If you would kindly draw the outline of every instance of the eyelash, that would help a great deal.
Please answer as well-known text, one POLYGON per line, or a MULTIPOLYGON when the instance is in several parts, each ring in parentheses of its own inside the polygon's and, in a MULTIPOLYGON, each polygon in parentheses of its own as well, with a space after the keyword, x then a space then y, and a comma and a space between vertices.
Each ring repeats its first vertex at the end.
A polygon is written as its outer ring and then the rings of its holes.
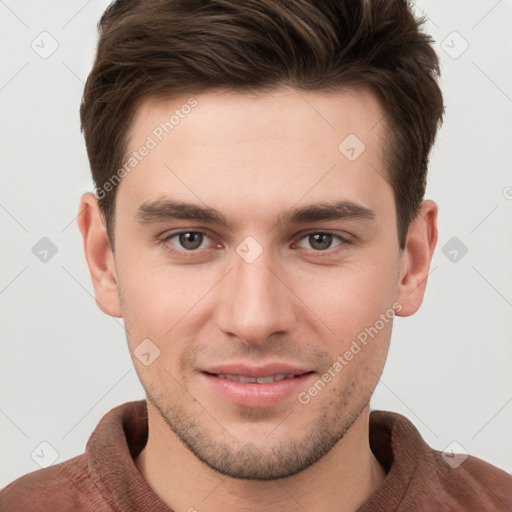
MULTIPOLYGON (((182 230, 165 235, 160 239, 158 240, 160 245, 170 252, 181 256, 186 255, 191 258, 197 255, 201 250, 197 249, 188 251, 184 249, 180 250, 175 249, 170 243, 169 245, 170 240, 182 234, 191 233, 200 234, 208 238, 212 238, 207 232, 201 229, 194 229, 192 230, 182 230)), ((345 249, 351 242, 346 238, 333 231, 325 230, 320 231, 311 231, 304 234, 299 238, 298 242, 299 242, 312 235, 316 234, 331 235, 333 238, 338 240, 339 244, 332 249, 327 249, 323 251, 319 250, 310 249, 310 251, 321 257, 331 256, 345 249)))
POLYGON ((205 231, 200 229, 196 229, 192 230, 183 230, 171 233, 163 236, 159 241, 160 245, 168 250, 173 253, 181 255, 185 254, 189 254, 191 257, 199 252, 198 250, 193 250, 187 251, 184 249, 181 251, 175 249, 169 243, 171 239, 185 233, 197 233, 201 234, 206 237, 211 238, 209 234, 205 231))

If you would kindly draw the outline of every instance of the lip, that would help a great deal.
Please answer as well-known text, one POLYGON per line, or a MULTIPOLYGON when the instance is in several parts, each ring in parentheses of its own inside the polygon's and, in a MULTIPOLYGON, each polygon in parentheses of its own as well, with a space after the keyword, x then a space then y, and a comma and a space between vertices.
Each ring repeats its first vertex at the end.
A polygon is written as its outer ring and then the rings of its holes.
POLYGON ((306 387, 307 381, 314 377, 314 372, 305 368, 279 363, 260 366, 249 366, 242 364, 225 364, 204 369, 200 372, 200 376, 214 393, 223 399, 235 405, 256 408, 270 407, 285 401, 293 395, 295 396, 306 387), (227 374, 244 376, 254 378, 285 374, 295 374, 295 377, 268 383, 242 383, 217 376, 217 374, 227 374))

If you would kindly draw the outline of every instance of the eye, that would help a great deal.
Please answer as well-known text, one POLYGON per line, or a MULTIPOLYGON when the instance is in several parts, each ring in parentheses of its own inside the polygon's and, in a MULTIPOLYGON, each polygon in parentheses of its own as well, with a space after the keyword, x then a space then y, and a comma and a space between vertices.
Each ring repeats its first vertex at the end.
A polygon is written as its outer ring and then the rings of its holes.
POLYGON ((182 232, 172 234, 165 237, 164 241, 181 250, 189 251, 193 251, 207 247, 211 241, 207 234, 201 231, 184 231, 182 232))
POLYGON ((305 236, 300 240, 298 245, 301 247, 311 248, 317 251, 325 251, 343 244, 344 243, 349 243, 345 239, 338 235, 332 233, 326 232, 318 232, 314 233, 311 233, 305 236), (310 245, 308 247, 304 244, 310 245))

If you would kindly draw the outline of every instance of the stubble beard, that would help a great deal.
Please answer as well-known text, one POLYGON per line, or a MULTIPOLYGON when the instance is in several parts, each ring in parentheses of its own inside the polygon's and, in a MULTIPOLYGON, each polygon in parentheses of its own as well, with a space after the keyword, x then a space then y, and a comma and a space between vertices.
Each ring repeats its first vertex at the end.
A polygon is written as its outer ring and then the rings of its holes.
MULTIPOLYGON (((315 411, 315 419, 308 428, 301 427, 302 431, 287 437, 286 441, 279 440, 273 441, 272 429, 261 443, 261 439, 254 442, 241 441, 232 436, 210 412, 198 415, 203 420, 208 417, 214 430, 223 431, 220 435, 228 440, 217 440, 208 428, 202 427, 199 421, 195 420, 182 404, 172 401, 167 397, 157 396, 146 389, 147 399, 154 407, 168 427, 196 458, 218 473, 236 479, 267 481, 293 476, 311 466, 325 455, 341 440, 368 405, 369 398, 353 406, 353 391, 345 387, 336 400, 315 411)), ((302 405, 289 416, 300 414, 302 419, 308 412, 308 405, 302 405)), ((250 416, 250 411, 246 411, 244 417, 250 416)), ((284 418, 283 424, 291 418, 284 418)))

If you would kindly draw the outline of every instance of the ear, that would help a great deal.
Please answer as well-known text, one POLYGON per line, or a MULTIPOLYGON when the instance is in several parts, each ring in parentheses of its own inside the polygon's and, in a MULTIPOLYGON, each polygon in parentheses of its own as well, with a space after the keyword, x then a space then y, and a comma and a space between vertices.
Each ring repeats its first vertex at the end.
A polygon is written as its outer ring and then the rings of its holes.
POLYGON ((437 220, 438 209, 436 203, 430 200, 425 200, 422 204, 419 212, 416 218, 409 227, 404 249, 402 253, 400 265, 400 276, 397 299, 402 306, 402 310, 395 312, 399 316, 409 316, 415 313, 422 304, 427 282, 428 274, 433 253, 438 239, 437 220))
POLYGON ((105 313, 111 316, 122 317, 116 277, 114 256, 110 244, 103 219, 104 218, 95 195, 91 193, 86 193, 81 196, 78 218, 78 225, 82 235, 85 255, 89 269, 95 293, 96 304, 105 313))

